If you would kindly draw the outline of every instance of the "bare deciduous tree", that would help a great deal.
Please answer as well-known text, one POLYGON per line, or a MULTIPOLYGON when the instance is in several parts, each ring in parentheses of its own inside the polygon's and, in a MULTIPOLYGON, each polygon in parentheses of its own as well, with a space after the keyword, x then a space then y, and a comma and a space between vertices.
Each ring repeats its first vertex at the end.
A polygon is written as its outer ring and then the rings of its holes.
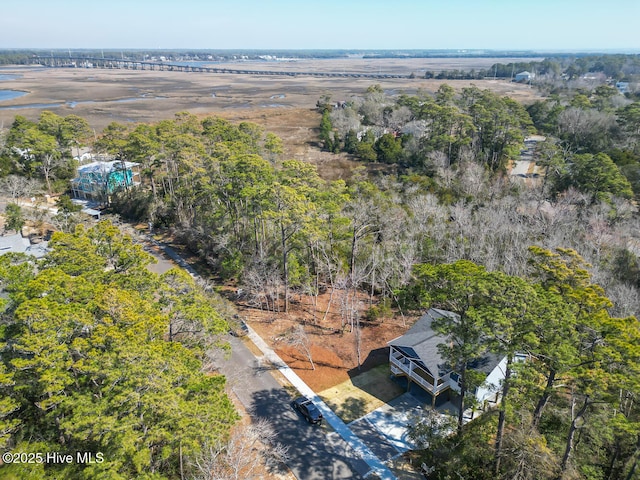
POLYGON ((279 299, 282 286, 282 281, 277 269, 269 262, 265 259, 254 257, 245 270, 243 276, 243 287, 245 288, 251 305, 261 308, 266 308, 266 310, 279 311, 279 299))
POLYGON ((293 329, 290 334, 286 337, 287 344, 294 347, 306 356, 309 361, 311 365, 312 370, 315 370, 315 365, 313 361, 311 349, 311 342, 309 337, 305 330, 303 325, 297 324, 293 329))
POLYGON ((342 109, 336 109, 331 112, 330 115, 331 122, 339 137, 343 139, 350 130, 357 132, 361 129, 360 119, 356 111, 351 108, 344 108, 342 109))
POLYGON ((388 128, 395 131, 399 131, 403 125, 405 125, 412 119, 413 115, 410 109, 406 106, 402 106, 394 109, 389 114, 384 116, 385 123, 388 128))
POLYGON ((594 149, 604 150, 610 141, 611 134, 617 127, 615 116, 611 114, 591 109, 586 109, 570 107, 560 113, 558 119, 558 128, 561 137, 566 139, 573 147, 588 145, 594 149))
POLYGON ((237 426, 231 433, 229 440, 226 444, 219 444, 205 448, 203 453, 193 460, 194 480, 243 480, 258 479, 264 477, 264 469, 270 469, 285 461, 287 457, 288 448, 276 442, 276 433, 268 421, 264 419, 260 419, 248 425, 237 426))
POLYGON ((505 438, 504 473, 504 478, 509 478, 515 480, 536 480, 542 478, 550 478, 558 472, 559 466, 558 459, 547 445, 546 440, 535 430, 521 425, 512 429, 505 438))
POLYGON ((0 190, 6 192, 15 200, 21 197, 25 197, 30 196, 40 190, 40 185, 38 181, 33 179, 29 179, 23 176, 15 175, 8 175, 8 176, 0 180, 0 190))

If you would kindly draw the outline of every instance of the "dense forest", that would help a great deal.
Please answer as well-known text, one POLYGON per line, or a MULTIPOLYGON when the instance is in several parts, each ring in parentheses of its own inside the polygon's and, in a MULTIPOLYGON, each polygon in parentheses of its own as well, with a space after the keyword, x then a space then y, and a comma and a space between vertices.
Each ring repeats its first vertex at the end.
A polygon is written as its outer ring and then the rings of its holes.
MULTIPOLYGON (((141 165, 143 184, 125 189, 111 199, 111 207, 124 217, 167 228, 208 264, 219 280, 241 287, 246 301, 257 308, 287 312, 294 292, 314 296, 327 289, 341 312, 345 331, 356 334, 368 321, 436 306, 459 313, 460 322, 440 326, 454 341, 442 351, 464 376, 462 392, 473 391, 478 381, 469 367, 483 351, 501 352, 511 360, 499 408, 449 435, 438 434, 426 417, 415 421, 414 437, 425 446, 423 460, 436 468, 432 478, 605 479, 637 479, 640 456, 640 327, 635 317, 640 308, 640 222, 635 201, 640 191, 640 105, 608 86, 562 92, 526 107, 476 86, 457 91, 443 84, 437 92, 390 96, 375 85, 362 95, 335 106, 328 98, 319 99, 320 140, 327 150, 351 154, 364 165, 343 180, 326 182, 312 164, 282 157, 282 141, 251 123, 234 124, 215 117, 199 118, 186 112, 154 124, 110 124, 93 144, 94 151, 141 165), (526 135, 544 133, 536 155, 547 174, 526 184, 505 174, 518 157, 526 135), (381 166, 379 175, 367 175, 367 165, 381 166), (514 360, 520 353, 528 356, 526 363, 514 360)), ((79 381, 68 368, 54 376, 56 391, 45 391, 37 372, 51 372, 38 364, 28 348, 51 348, 66 361, 75 361, 75 343, 89 358, 97 347, 60 310, 72 309, 62 291, 42 296, 44 280, 72 285, 87 278, 99 291, 73 289, 86 303, 82 314, 97 321, 126 313, 105 305, 103 294, 122 282, 148 303, 166 289, 126 258, 100 256, 113 254, 97 231, 74 230, 71 211, 59 228, 72 232, 54 237, 54 254, 45 262, 53 268, 35 272, 31 263, 9 264, 12 306, 4 315, 6 390, 23 375, 31 375, 29 385, 10 398, 5 413, 50 401, 55 408, 36 412, 52 435, 41 441, 74 441, 86 434, 65 426, 69 398, 57 405, 61 391, 79 389, 73 397, 81 407, 84 393, 100 389, 83 372, 79 381), (69 328, 66 339, 32 337, 30 302, 57 302, 55 318, 43 320, 41 328, 69 328)), ((45 113, 35 122, 18 117, 5 135, 1 167, 4 185, 17 196, 34 187, 26 179, 37 180, 54 190, 73 174, 72 150, 92 140, 81 119, 45 113)), ((195 361, 199 347, 186 341, 165 343, 145 329, 148 340, 182 352, 171 360, 195 361)), ((175 462, 175 441, 168 446, 166 460, 150 445, 145 462, 175 462)), ((158 310, 164 303, 147 305, 166 333, 172 315, 158 310)), ((138 328, 135 322, 116 322, 115 328, 138 328)), ((117 359, 109 346, 99 345, 100 353, 117 359)), ((208 439, 188 437, 183 445, 208 439)), ((233 419, 222 416, 221 429, 233 419)))
POLYGON ((559 54, 545 57, 542 61, 536 60, 494 64, 489 69, 465 70, 458 69, 434 71, 428 70, 424 73, 424 78, 447 79, 479 79, 496 78, 514 80, 517 73, 527 71, 533 74, 530 83, 547 91, 565 90, 588 80, 598 79, 603 80, 633 82, 637 83, 640 77, 640 55, 621 55, 585 54, 577 56, 559 54))
POLYGON ((0 365, 0 448, 32 455, 31 461, 4 462, 2 478, 31 479, 56 478, 179 478, 181 472, 196 472, 195 465, 225 441, 238 416, 225 391, 225 377, 208 374, 203 368, 208 348, 224 348, 219 336, 228 329, 220 304, 202 291, 185 271, 174 269, 160 276, 145 269, 153 259, 114 226, 104 222, 88 230, 78 226, 74 233, 55 233, 49 244, 53 250, 39 263, 21 253, 0 255, 0 286, 5 294, 0 335, 3 361, 0 365), (44 452, 82 452, 90 454, 92 463, 43 461, 44 452))

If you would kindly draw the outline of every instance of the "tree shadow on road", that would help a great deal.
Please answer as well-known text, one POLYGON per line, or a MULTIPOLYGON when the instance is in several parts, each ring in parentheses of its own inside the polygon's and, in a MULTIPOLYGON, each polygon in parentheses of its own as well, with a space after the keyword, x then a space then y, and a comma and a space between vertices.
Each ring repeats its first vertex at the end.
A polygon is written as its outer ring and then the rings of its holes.
POLYGON ((293 410, 291 405, 292 399, 283 388, 255 391, 252 401, 251 413, 254 417, 267 419, 277 434, 277 441, 283 445, 289 447, 287 463, 297 478, 324 478, 328 479, 349 478, 362 478, 369 470, 368 465, 335 433, 331 432, 327 425, 311 425, 293 410))

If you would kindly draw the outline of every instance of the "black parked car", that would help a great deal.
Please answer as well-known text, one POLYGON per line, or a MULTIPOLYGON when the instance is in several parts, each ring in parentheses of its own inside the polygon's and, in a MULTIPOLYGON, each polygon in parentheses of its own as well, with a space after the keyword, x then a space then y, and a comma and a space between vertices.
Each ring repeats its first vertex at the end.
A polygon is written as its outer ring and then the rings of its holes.
POLYGON ((294 409, 301 413, 309 423, 314 424, 319 424, 322 422, 323 416, 319 410, 310 400, 305 397, 300 397, 294 401, 292 405, 294 409))

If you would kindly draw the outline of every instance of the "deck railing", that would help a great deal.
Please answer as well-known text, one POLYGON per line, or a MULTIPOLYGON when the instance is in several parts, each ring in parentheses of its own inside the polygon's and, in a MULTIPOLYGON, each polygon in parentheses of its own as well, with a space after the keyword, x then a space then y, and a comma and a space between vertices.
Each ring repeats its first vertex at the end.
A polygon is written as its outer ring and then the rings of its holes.
POLYGON ((390 358, 391 371, 395 375, 405 374, 412 381, 418 384, 427 391, 432 394, 438 395, 448 387, 457 392, 460 392, 459 384, 448 375, 437 380, 437 382, 433 380, 433 376, 425 369, 412 360, 406 357, 405 355, 391 347, 390 358))

